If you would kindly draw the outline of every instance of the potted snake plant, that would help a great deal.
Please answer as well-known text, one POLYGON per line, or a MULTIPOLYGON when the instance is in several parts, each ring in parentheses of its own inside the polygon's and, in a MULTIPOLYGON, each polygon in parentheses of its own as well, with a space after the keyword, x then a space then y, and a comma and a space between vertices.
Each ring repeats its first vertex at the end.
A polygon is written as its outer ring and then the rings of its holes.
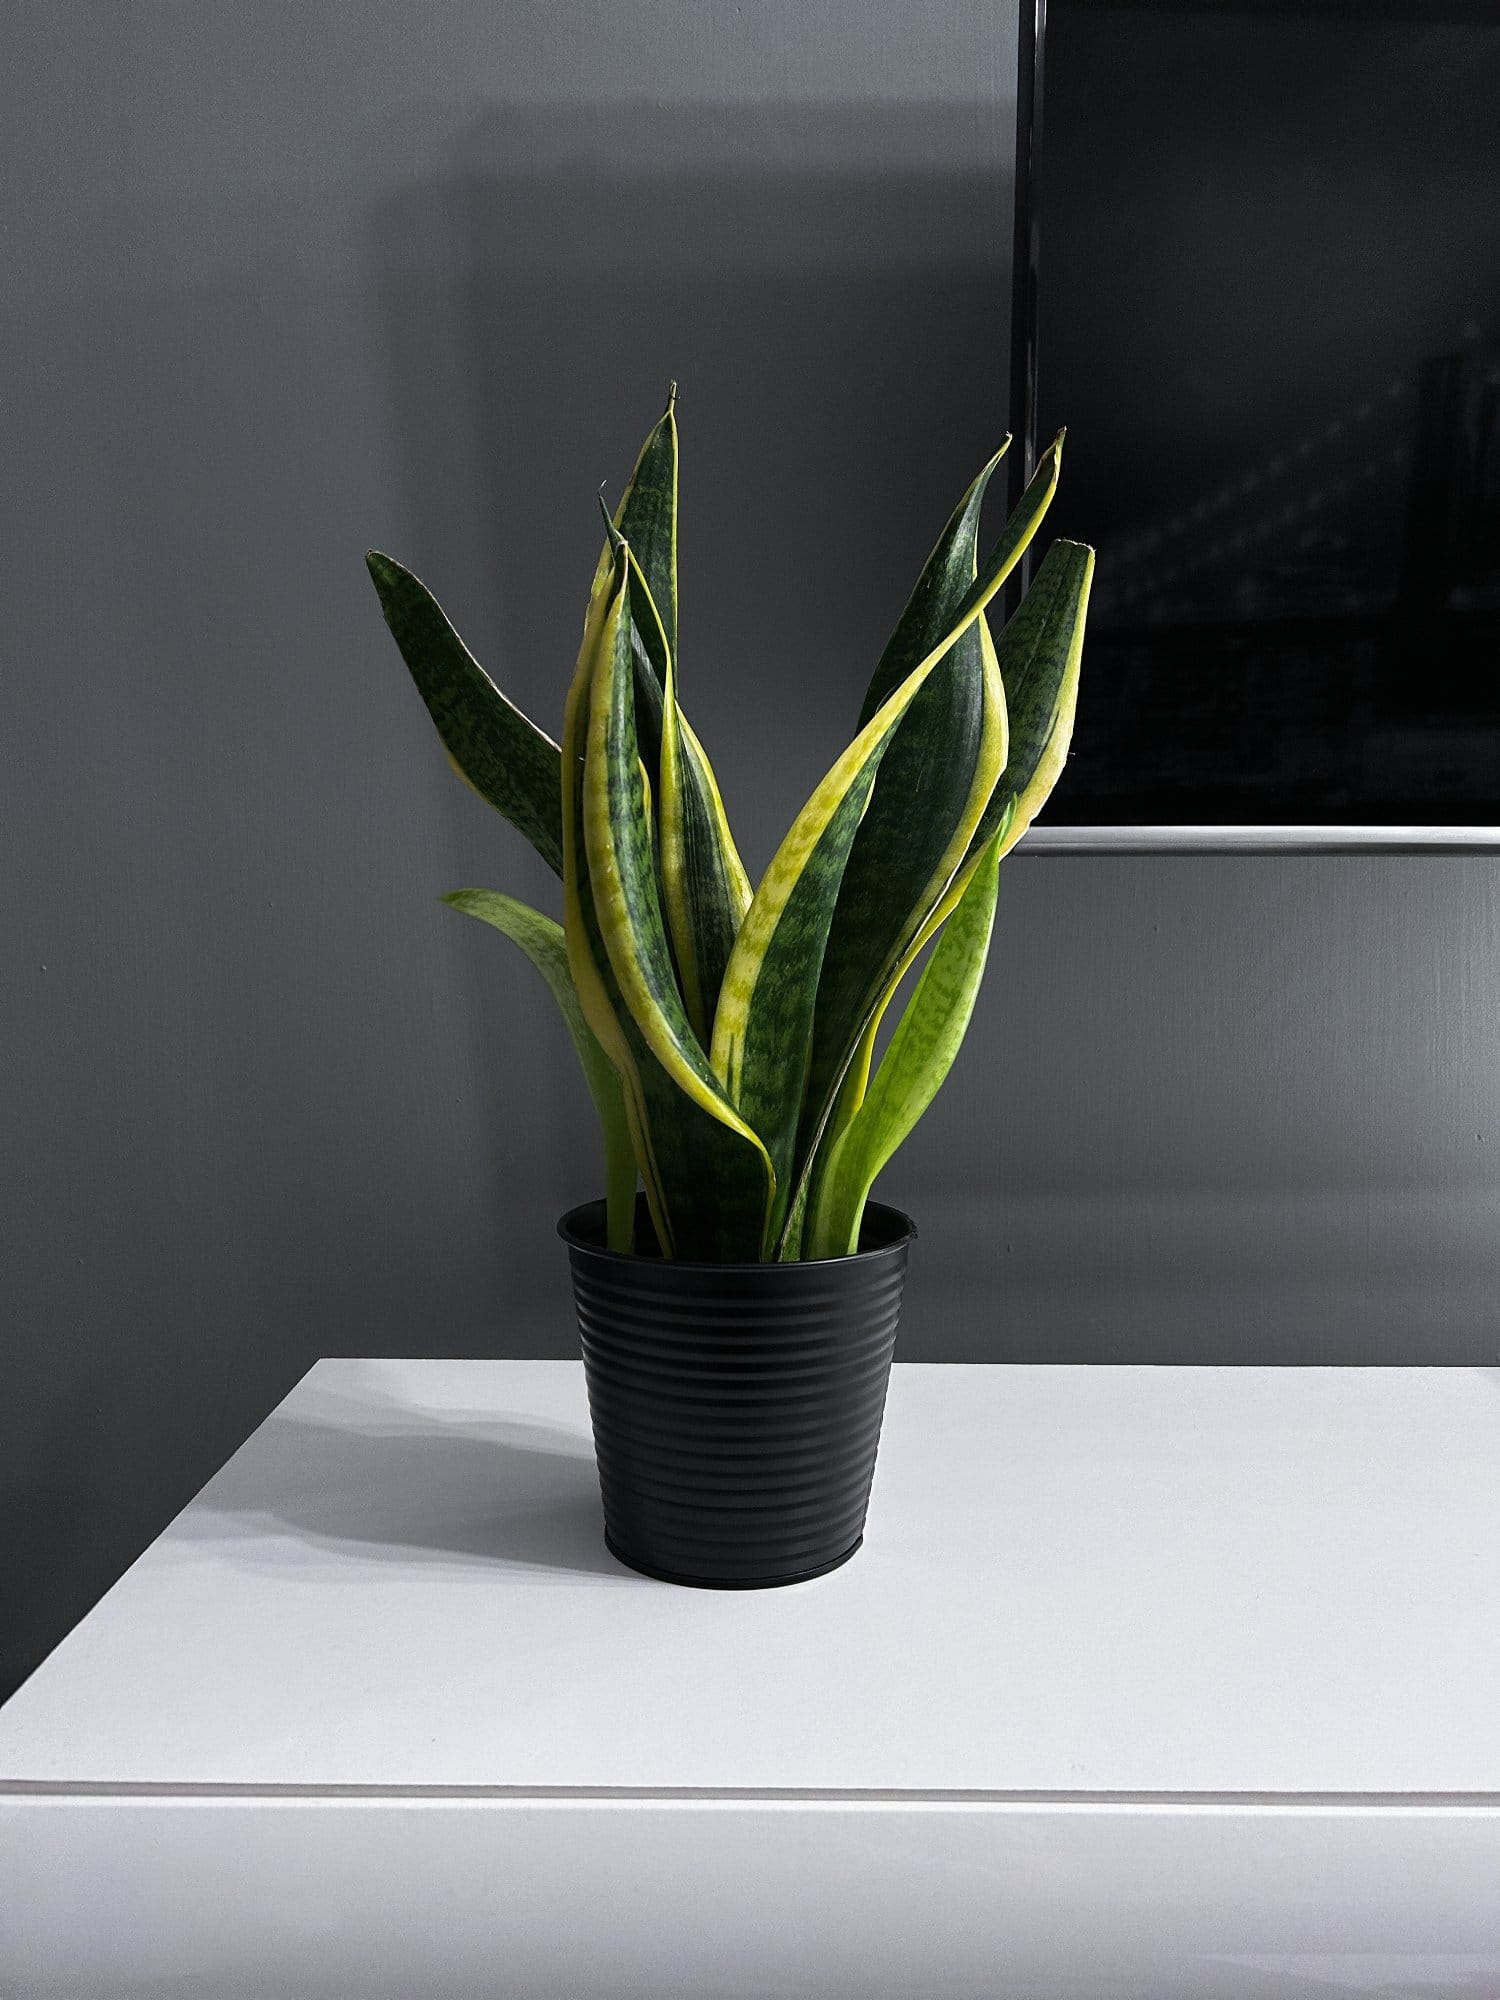
POLYGON ((387 622, 454 766, 561 877, 562 923, 494 889, 459 889, 444 900, 506 934, 541 972, 566 1021, 602 1126, 605 1194, 561 1219, 571 1263, 609 1547, 628 1566, 675 1583, 746 1588, 801 1581, 839 1566, 861 1545, 913 1224, 869 1196, 875 1179, 937 1092, 963 1040, 987 956, 1001 863, 1045 801, 1062 767, 1072 730, 1093 551, 1055 541, 1010 620, 993 636, 988 612, 1040 526, 1058 482, 1062 436, 1046 451, 994 545, 980 560, 980 508, 1004 445, 974 479, 937 541, 871 679, 854 735, 802 807, 757 887, 741 862, 709 760, 680 703, 677 616, 678 435, 674 388, 605 532, 558 744, 521 713, 477 664, 427 588, 401 564, 373 550, 366 558, 387 622), (877 1063, 877 1034, 909 971, 932 948, 877 1063))

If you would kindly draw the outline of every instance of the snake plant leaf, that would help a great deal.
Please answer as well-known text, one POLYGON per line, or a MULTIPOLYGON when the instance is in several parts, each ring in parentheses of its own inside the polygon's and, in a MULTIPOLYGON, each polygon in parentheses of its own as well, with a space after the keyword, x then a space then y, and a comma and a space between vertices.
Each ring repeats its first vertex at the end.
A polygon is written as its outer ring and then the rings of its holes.
POLYGON ((606 1177, 607 1243, 611 1250, 630 1251, 634 1246, 634 1220, 637 1167, 619 1076, 585 1019, 572 980, 563 928, 547 915, 501 892, 481 889, 461 889, 441 898, 451 907, 493 926, 519 946, 541 975, 552 994, 570 1034, 600 1122, 604 1142, 606 1177))
POLYGON ((648 771, 658 768, 666 681, 670 655, 659 611, 634 553, 601 498, 599 503, 606 530, 606 543, 600 559, 599 577, 609 576, 616 561, 628 564, 637 736, 641 761, 648 771))
POLYGON ((663 904, 689 1020, 700 1042, 706 1044, 725 967, 752 891, 732 836, 719 787, 705 751, 681 711, 677 695, 676 644, 678 439, 674 416, 675 382, 666 411, 647 441, 615 519, 604 513, 610 550, 628 543, 637 733, 642 761, 659 774, 657 829, 663 904))
POLYGON ((1001 840, 993 836, 981 852, 979 863, 935 947, 860 1108, 835 1141, 813 1197, 806 1233, 805 1255, 816 1258, 850 1255, 857 1249, 864 1210, 874 1180, 926 1110, 951 1068, 970 1020, 986 962, 996 908, 1001 840))
MULTIPOLYGON (((818 1147, 838 1126, 837 1108, 848 1071, 873 1018, 897 983, 917 938, 969 853, 1008 758, 1007 698, 988 624, 981 614, 962 633, 897 730, 845 868, 822 966, 795 1158, 793 1192, 782 1256, 795 1256, 797 1221, 818 1147)), ((931 554, 871 681, 861 718, 964 614, 979 581, 978 530, 982 502, 1004 445, 968 488, 931 554)), ((1061 466, 1061 433, 1044 455, 985 563, 985 587, 993 593, 1024 553, 1051 504, 1061 466)))
MULTIPOLYGON (((905 952, 864 1026, 815 1146, 804 1162, 799 1194, 817 1166, 818 1150, 831 1144, 861 1103, 877 1029, 894 993, 914 961, 959 903, 991 842, 997 842, 1000 859, 1014 848, 1046 801, 1064 767, 1074 722, 1088 605, 1095 560, 1093 550, 1061 539, 1047 552, 1019 609, 1005 628, 997 654, 1007 690, 1012 745, 1006 771, 991 798, 964 861, 945 893, 905 952)), ((792 1245, 783 1254, 798 1254, 792 1245)))
POLYGON ((1002 783, 996 788, 964 863, 903 962, 900 977, 958 903, 988 843, 999 834, 1001 859, 1014 848, 1050 795, 1065 764, 1074 723, 1089 596, 1095 564, 1093 549, 1061 539, 1049 550, 1015 616, 1005 628, 1000 649, 1002 675, 1012 694, 1012 752, 1002 783))
POLYGON ((559 747, 506 698, 477 663, 429 591, 414 574, 388 556, 371 549, 365 559, 389 627, 454 767, 473 789, 522 832, 554 871, 562 873, 559 747))
POLYGON ((675 418, 676 381, 670 385, 666 409, 644 444, 613 523, 633 551, 659 616, 667 651, 675 658, 677 647, 677 523, 679 460, 679 441, 675 418))
POLYGON ((994 597, 1028 549, 1051 504, 1059 478, 1065 433, 1060 431, 1040 457, 1030 480, 981 566, 974 558, 980 507, 990 476, 1011 442, 1008 437, 965 495, 928 561, 869 684, 859 718, 862 727, 943 629, 968 620, 994 597))
POLYGON ((820 971, 844 868, 886 752, 911 704, 967 627, 961 625, 913 669, 829 770, 795 820, 752 899, 727 966, 716 1012, 711 1052, 713 1067, 732 1099, 766 1145, 779 1193, 770 1218, 769 1248, 786 1218, 800 1109, 802 1105, 820 971))
POLYGON ((626 1003, 659 1060, 701 1107, 754 1143, 755 1136, 733 1110, 688 1021, 677 985, 664 921, 646 821, 635 720, 627 562, 623 563, 592 663, 583 780, 583 822, 587 859, 602 936, 626 1003))
POLYGON ((971 844, 970 862, 990 839, 1004 814, 1012 813, 1002 856, 1018 842, 1046 801, 1061 774, 1071 742, 1089 599, 1095 564, 1094 550, 1081 544, 1058 539, 1037 568, 1023 601, 1004 629, 999 646, 999 667, 1006 691, 1011 740, 1008 764, 971 844))
POLYGON ((628 560, 623 548, 592 599, 579 666, 568 698, 563 749, 565 930, 573 978, 586 1018, 619 1072, 652 1217, 663 1253, 729 1260, 758 1257, 774 1182, 764 1147, 725 1097, 689 1024, 675 984, 654 875, 634 727, 628 560))
POLYGON ((660 874, 664 906, 689 1021, 701 1044, 710 1042, 715 1007, 738 932, 752 897, 749 880, 731 834, 722 797, 707 755, 681 712, 677 699, 675 664, 667 654, 659 758, 660 874))
POLYGON ((752 898, 751 884, 734 841, 720 790, 708 757, 677 702, 675 672, 668 682, 661 745, 659 813, 663 897, 689 1018, 703 1046, 710 1044, 716 1006, 735 941, 752 898))
POLYGON ((629 564, 636 728, 642 764, 659 772, 656 826, 662 900, 688 1018, 701 1045, 710 1039, 713 1010, 733 943, 751 896, 750 884, 733 839, 719 787, 705 751, 683 715, 677 699, 675 664, 655 598, 633 551, 606 514, 610 542, 629 564))
POLYGON ((957 909, 991 847, 997 849, 997 860, 1004 857, 1012 844, 1008 838, 1015 816, 1014 802, 1010 803, 983 849, 966 861, 955 881, 910 947, 867 1024, 854 1059, 847 1070, 825 1136, 818 1164, 862 1105, 868 1088, 876 1040, 885 1014, 916 959, 957 909))
POLYGON ((565 704, 561 770, 564 904, 564 933, 572 982, 584 1017, 620 1078, 627 1116, 650 1211, 660 1238, 666 1243, 665 1206, 659 1171, 650 1141, 639 1057, 644 1044, 638 1033, 628 1033, 631 1024, 612 973, 599 929, 589 876, 582 822, 583 775, 591 685, 596 656, 604 640, 605 621, 614 597, 611 586, 621 563, 596 570, 576 671, 565 704))
POLYGON ((666 410, 646 440, 614 516, 599 497, 607 535, 594 578, 598 588, 609 573, 622 545, 630 547, 639 579, 632 583, 633 650, 635 654, 637 723, 643 758, 652 769, 658 764, 667 659, 675 658, 677 643, 677 515, 679 442, 675 419, 676 382, 671 384, 666 410), (653 635, 659 635, 659 645, 652 647, 653 635))
MULTIPOLYGON (((1094 554, 1087 546, 1059 540, 1046 554, 1022 603, 1004 631, 998 653, 1011 719, 1011 754, 1005 773, 990 800, 965 860, 950 885, 905 952, 866 1021, 812 1151, 805 1160, 793 1203, 793 1216, 804 1209, 809 1180, 863 1100, 876 1033, 894 993, 915 960, 959 904, 992 845, 1000 860, 1014 848, 1046 801, 1064 767, 1074 721, 1094 554)), ((791 1240, 783 1246, 783 1256, 800 1255, 798 1244, 791 1240)))

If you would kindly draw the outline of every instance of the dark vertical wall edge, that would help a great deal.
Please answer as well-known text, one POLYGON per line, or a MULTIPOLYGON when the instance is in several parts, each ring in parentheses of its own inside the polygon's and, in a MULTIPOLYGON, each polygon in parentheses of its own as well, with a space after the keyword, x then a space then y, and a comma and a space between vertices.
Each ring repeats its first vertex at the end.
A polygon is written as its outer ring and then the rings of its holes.
MULTIPOLYGON (((1009 501, 1014 508, 1036 463, 1039 223, 1038 219, 1038 173, 1042 112, 1042 70, 1045 38, 1046 0, 1020 0, 1018 15, 1018 50, 1009 383, 1010 424, 1017 434, 1009 459, 1009 501)), ((1028 550, 1006 592, 1007 615, 1018 603, 1031 577, 1032 557, 1028 550)))
POLYGON ((1022 0, 1019 12, 1010 364, 1010 403, 1019 449, 1011 454, 1010 491, 1013 506, 1036 461, 1036 418, 1039 242, 1038 175, 1043 103, 1042 93, 1046 0, 1022 0))

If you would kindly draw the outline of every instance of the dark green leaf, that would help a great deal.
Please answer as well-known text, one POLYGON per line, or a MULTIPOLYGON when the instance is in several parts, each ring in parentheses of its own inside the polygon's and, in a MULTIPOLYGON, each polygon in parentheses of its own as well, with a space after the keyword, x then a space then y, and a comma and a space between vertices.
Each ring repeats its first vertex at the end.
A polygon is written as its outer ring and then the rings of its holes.
POLYGON ((455 769, 481 796, 523 833, 553 870, 562 873, 559 748, 504 696, 476 662, 430 592, 409 570, 376 550, 365 557, 388 624, 455 769))
MULTIPOLYGON (((675 661, 653 592, 632 546, 628 548, 636 726, 641 760, 659 776, 656 804, 657 856, 663 906, 687 1016, 700 1043, 707 1044, 724 971, 752 892, 732 836, 719 788, 706 754, 681 711, 677 696, 675 661)), ((606 517, 607 530, 614 549, 627 546, 617 526, 606 517)), ((638 480, 621 508, 622 517, 630 514, 638 480)))

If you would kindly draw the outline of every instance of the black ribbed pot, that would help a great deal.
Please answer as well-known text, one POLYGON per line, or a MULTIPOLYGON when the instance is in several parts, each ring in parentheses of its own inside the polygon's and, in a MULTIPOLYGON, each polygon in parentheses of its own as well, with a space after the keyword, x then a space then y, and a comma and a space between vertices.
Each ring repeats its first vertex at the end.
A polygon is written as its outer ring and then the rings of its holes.
MULTIPOLYGON (((871 1202, 855 1256, 802 1263, 713 1264, 607 1251, 602 1201, 575 1208, 558 1224, 570 1257, 600 1479, 607 1546, 627 1566, 668 1582, 715 1588, 767 1588, 819 1576, 851 1558, 862 1541, 913 1224, 899 1211, 871 1202)), ((652 1241, 643 1203, 637 1241, 652 1241)))

